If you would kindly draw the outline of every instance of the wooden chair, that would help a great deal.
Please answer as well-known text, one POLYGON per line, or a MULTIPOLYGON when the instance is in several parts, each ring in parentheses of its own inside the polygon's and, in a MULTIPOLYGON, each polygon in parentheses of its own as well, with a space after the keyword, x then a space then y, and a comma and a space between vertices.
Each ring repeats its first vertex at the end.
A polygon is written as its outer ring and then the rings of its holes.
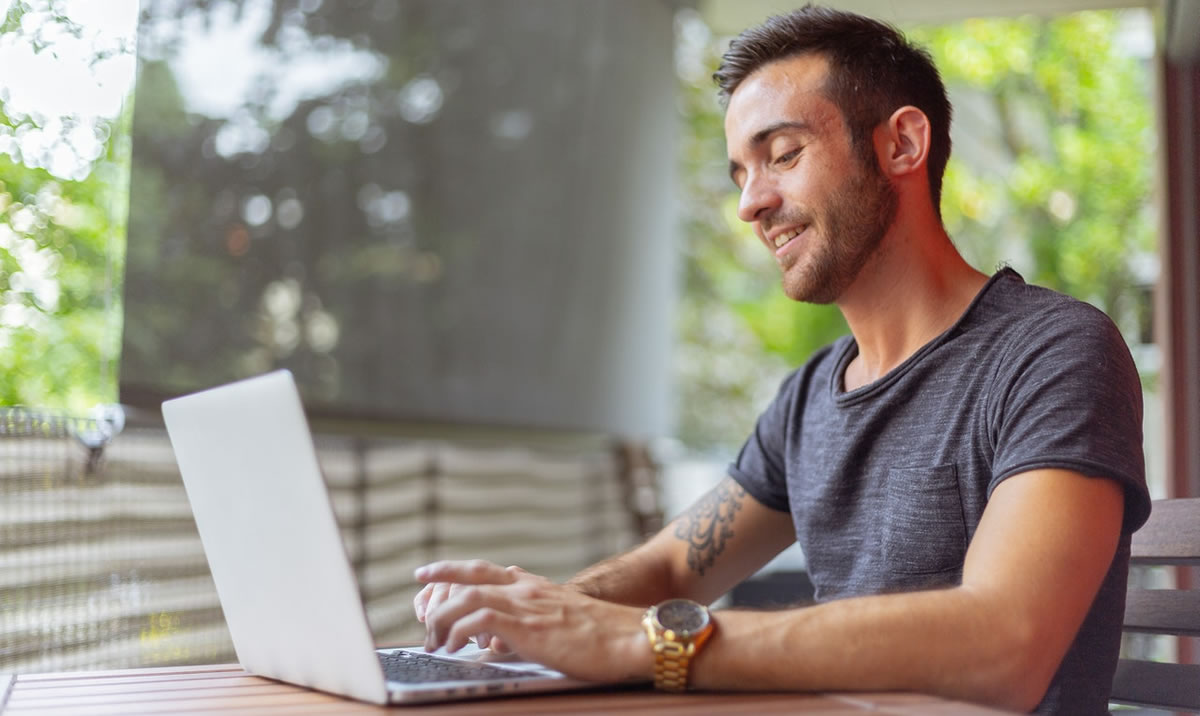
MULTIPOLYGON (((1156 500, 1149 520, 1132 538, 1131 565, 1155 565, 1200 566, 1200 498, 1156 500)), ((1183 709, 1200 711, 1200 665, 1162 663, 1121 658, 1117 668, 1110 697, 1112 702, 1165 709, 1183 709)), ((1141 589, 1133 588, 1128 592, 1123 630, 1130 632, 1200 637, 1200 589, 1141 589)))

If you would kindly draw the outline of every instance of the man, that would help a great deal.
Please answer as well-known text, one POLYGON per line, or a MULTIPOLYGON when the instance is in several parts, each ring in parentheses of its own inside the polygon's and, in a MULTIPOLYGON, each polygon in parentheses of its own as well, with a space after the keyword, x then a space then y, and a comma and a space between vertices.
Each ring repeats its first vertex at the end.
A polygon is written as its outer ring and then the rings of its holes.
POLYGON ((725 126, 732 178, 741 191, 739 213, 779 261, 784 291, 795 300, 837 303, 853 333, 820 351, 785 381, 721 484, 655 537, 631 552, 591 567, 564 585, 486 562, 441 562, 417 570, 426 585, 414 602, 427 627, 427 646, 458 649, 472 637, 589 680, 650 679, 669 689, 910 690, 1043 713, 1103 713, 1119 645, 1130 535, 1149 515, 1141 449, 1141 388, 1129 353, 1111 321, 1087 305, 1026 283, 1009 269, 988 278, 964 263, 944 231, 938 210, 942 175, 949 153, 950 107, 933 61, 889 26, 854 15, 810 6, 747 31, 734 41, 715 77, 727 102, 725 126), (819 604, 776 612, 717 611, 674 601, 640 622, 646 607, 677 596, 708 604, 795 540, 804 548, 819 604), (689 622, 696 638, 679 638, 662 628, 689 622))

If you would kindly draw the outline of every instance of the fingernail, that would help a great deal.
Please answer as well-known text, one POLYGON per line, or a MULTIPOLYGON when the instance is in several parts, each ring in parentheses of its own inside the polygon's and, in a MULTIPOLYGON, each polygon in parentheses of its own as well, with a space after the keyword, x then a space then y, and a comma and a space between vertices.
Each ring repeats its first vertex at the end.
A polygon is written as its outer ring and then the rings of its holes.
POLYGON ((427 576, 429 572, 428 566, 422 566, 417 568, 414 572, 414 577, 419 580, 423 580, 427 576))

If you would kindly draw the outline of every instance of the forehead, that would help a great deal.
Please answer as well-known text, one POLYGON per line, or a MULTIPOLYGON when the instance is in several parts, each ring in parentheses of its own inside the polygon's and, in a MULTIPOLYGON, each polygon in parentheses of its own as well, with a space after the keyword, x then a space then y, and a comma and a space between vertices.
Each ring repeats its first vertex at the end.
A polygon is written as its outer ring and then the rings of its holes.
POLYGON ((812 131, 820 133, 828 130, 832 123, 840 123, 840 112, 823 92, 828 74, 828 62, 824 57, 814 54, 805 54, 771 62, 752 73, 740 83, 730 98, 725 117, 725 128, 728 151, 731 157, 747 149, 752 138, 763 129, 784 122, 802 122, 810 126, 812 131))

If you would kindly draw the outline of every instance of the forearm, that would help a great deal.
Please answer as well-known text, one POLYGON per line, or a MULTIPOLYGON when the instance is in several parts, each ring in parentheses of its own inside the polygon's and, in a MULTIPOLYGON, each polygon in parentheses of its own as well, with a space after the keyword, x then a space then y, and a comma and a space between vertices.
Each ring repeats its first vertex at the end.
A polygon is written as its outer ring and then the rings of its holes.
POLYGON ((753 690, 898 690, 922 692, 1028 711, 1042 696, 1057 665, 1057 659, 1046 659, 1027 620, 996 608, 996 601, 984 599, 965 587, 942 590, 847 599, 808 608, 770 613, 725 611, 715 613, 717 629, 712 640, 695 661, 692 682, 695 688, 753 690))
POLYGON ((732 478, 726 478, 695 504, 644 544, 629 552, 586 569, 567 583, 587 595, 623 604, 647 606, 669 598, 688 598, 707 604, 740 582, 795 540, 789 514, 765 507, 752 498, 732 478))
POLYGON ((570 579, 567 584, 586 595, 612 602, 635 606, 648 606, 677 595, 673 593, 674 586, 670 568, 665 559, 645 544, 629 552, 609 558, 585 569, 570 579))

